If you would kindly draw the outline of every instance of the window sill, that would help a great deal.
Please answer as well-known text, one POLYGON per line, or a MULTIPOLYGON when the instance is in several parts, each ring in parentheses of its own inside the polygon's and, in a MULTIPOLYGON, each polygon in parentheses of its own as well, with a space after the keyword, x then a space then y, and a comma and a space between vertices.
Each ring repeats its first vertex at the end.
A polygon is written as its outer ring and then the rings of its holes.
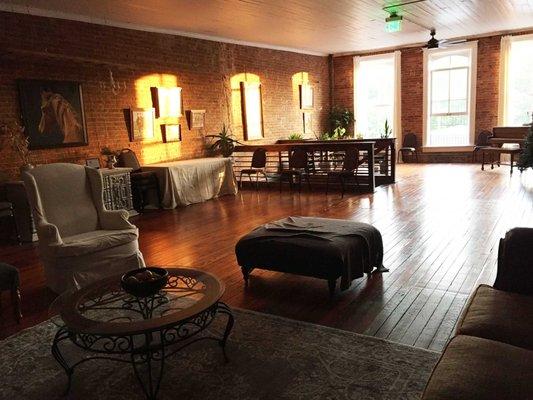
POLYGON ((425 153, 443 153, 464 152, 469 152, 473 151, 473 145, 469 145, 467 146, 459 146, 441 147, 437 147, 427 146, 422 148, 422 152, 425 153))

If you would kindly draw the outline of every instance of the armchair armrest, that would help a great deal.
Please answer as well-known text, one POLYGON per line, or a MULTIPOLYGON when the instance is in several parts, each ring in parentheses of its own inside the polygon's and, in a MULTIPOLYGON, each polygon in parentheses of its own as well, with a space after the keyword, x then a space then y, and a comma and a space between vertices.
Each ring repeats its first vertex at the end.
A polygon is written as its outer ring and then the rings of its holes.
POLYGON ((64 244, 59 233, 58 228, 54 225, 50 223, 39 223, 36 228, 40 244, 46 246, 60 246, 64 244))
POLYGON ((128 221, 129 217, 129 213, 125 210, 100 210, 99 213, 100 225, 102 229, 109 230, 116 230, 135 229, 136 227, 128 221))
POLYGON ((494 288, 501 290, 528 295, 533 295, 533 228, 514 228, 506 233, 505 238, 500 240, 498 255, 498 265, 497 276, 494 284, 494 288))

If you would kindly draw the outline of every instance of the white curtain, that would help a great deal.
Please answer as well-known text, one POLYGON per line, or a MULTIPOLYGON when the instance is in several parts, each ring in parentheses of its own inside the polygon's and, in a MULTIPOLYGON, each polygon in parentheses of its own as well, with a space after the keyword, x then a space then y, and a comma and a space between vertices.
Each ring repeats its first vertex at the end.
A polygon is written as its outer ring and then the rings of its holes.
POLYGON ((402 145, 402 133, 401 126, 402 122, 401 113, 401 51, 394 51, 394 63, 395 73, 394 102, 394 119, 393 126, 394 130, 393 135, 397 138, 396 145, 399 149, 402 145))
POLYGON ((508 76, 510 57, 510 53, 512 38, 512 36, 503 36, 501 39, 500 62, 499 81, 499 91, 498 114, 498 126, 504 126, 507 120, 507 116, 508 84, 508 76))

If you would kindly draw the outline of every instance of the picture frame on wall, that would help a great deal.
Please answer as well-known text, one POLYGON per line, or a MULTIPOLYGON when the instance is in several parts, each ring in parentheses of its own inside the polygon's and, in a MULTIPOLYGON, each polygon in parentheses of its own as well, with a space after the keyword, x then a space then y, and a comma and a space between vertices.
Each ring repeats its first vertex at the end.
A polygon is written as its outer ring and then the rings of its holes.
POLYGON ((205 115, 206 111, 204 110, 189 110, 187 113, 189 130, 190 129, 197 129, 204 128, 205 126, 205 115))
POLYGON ((96 158, 92 158, 86 159, 86 166, 96 169, 100 169, 101 167, 99 158, 95 157, 96 158))
POLYGON ((154 108, 130 108, 131 141, 153 141, 155 138, 155 123, 154 108))
POLYGON ((21 110, 25 129, 28 136, 30 150, 80 146, 87 146, 88 140, 83 101, 82 85, 78 82, 51 80, 17 80, 21 110))
POLYGON ((308 84, 301 84, 300 86, 299 84, 300 100, 300 108, 303 110, 308 110, 313 109, 314 105, 314 90, 312 86, 308 84))
POLYGON ((303 115, 303 131, 304 135, 311 135, 314 133, 312 124, 313 120, 313 114, 310 112, 304 112, 303 115))
POLYGON ((245 141, 254 140, 258 140, 264 138, 263 123, 262 92, 260 83, 254 82, 240 82, 242 115, 243 123, 243 133, 245 141))
POLYGON ((178 142, 182 140, 181 135, 181 125, 179 124, 163 124, 161 126, 163 142, 166 143, 174 142, 178 142))

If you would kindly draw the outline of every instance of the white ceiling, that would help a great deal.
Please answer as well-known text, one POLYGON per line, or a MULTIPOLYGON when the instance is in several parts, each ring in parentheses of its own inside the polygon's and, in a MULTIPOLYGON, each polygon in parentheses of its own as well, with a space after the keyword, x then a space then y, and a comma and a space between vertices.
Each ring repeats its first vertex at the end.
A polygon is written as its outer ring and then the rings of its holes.
POLYGON ((386 33, 384 20, 388 15, 382 6, 407 2, 412 0, 110 0, 0 0, 0 10, 43 15, 146 30, 150 30, 267 47, 288 49, 310 53, 324 54, 362 51, 400 46, 428 41, 429 35, 425 27, 436 27, 438 39, 454 38, 533 27, 533 0, 427 0, 399 7, 399 14, 404 16, 402 33, 386 33))

